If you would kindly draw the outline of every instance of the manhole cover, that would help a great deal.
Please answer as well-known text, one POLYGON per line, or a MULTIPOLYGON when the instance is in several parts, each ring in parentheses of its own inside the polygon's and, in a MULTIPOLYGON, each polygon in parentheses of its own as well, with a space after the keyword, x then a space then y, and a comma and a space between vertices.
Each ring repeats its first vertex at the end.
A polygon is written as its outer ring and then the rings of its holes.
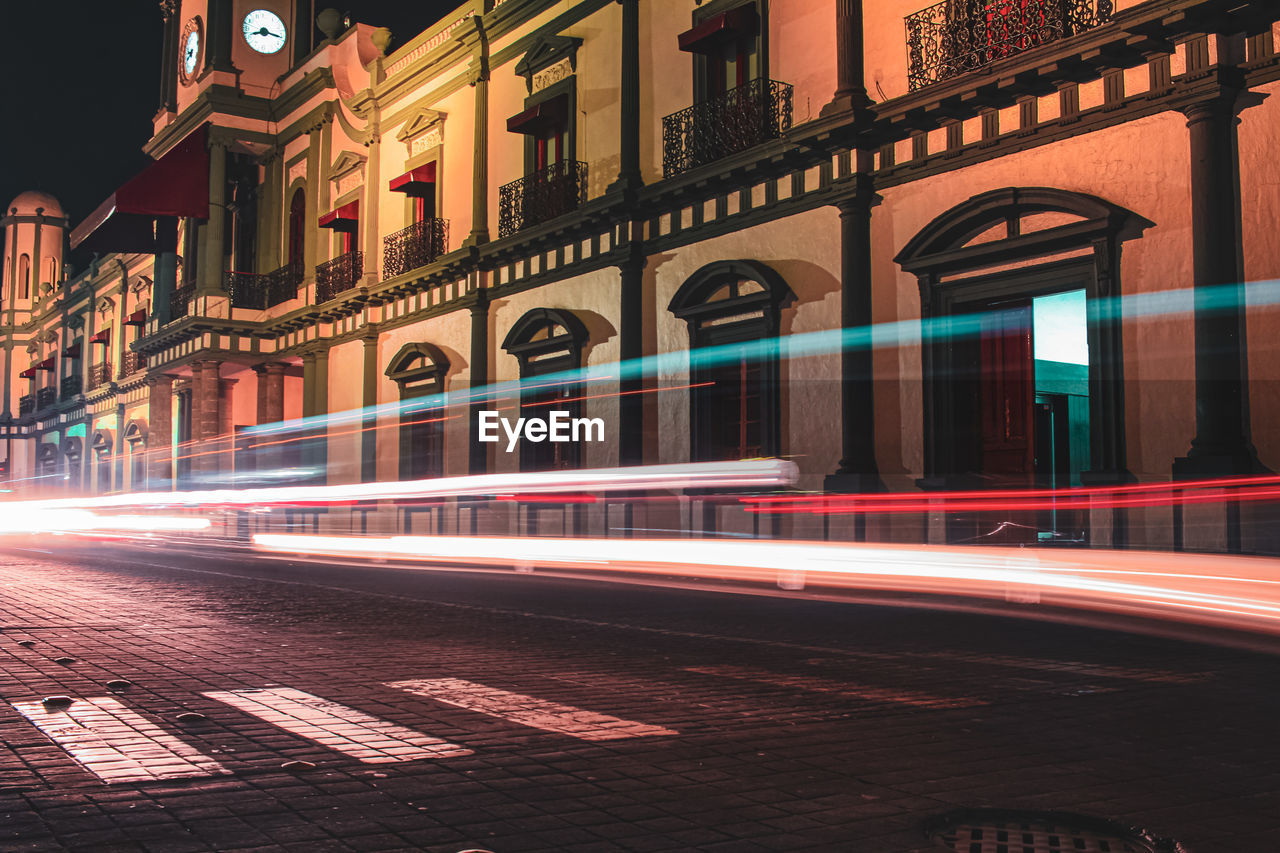
POLYGON ((961 853, 1191 853, 1172 840, 1156 838, 1143 831, 1104 819, 1066 813, 993 810, 971 810, 945 815, 930 822, 926 827, 926 834, 942 847, 961 853))

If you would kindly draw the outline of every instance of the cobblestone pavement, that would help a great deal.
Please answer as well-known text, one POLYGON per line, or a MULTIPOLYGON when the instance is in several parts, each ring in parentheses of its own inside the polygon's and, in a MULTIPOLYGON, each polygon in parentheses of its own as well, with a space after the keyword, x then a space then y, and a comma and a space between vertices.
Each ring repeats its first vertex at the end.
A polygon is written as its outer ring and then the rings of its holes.
POLYGON ((921 830, 927 818, 962 807, 1064 810, 1120 820, 1181 840, 1193 853, 1261 853, 1280 849, 1280 696, 1273 657, 1122 634, 975 615, 595 584, 532 575, 406 572, 282 563, 251 565, 223 558, 103 549, 76 560, 23 552, 0 557, 0 851, 464 850, 521 851, 869 851, 941 851, 921 830))

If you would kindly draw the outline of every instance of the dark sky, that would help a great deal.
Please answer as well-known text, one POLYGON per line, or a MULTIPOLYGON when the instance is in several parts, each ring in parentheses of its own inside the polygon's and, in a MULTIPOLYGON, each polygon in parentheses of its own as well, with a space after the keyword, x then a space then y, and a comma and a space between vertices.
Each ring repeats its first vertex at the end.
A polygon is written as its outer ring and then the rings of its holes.
MULTIPOLYGON (((74 226, 148 161, 141 149, 151 135, 151 122, 158 107, 162 23, 157 0, 2 0, 5 15, 0 27, 0 99, 5 111, 0 122, 0 205, 27 189, 42 189, 59 197, 74 226)), ((359 21, 393 29, 392 50, 462 3, 456 0, 347 0, 333 5, 359 21)), ((284 4, 279 0, 263 0, 263 6, 284 4)), ((330 5, 324 0, 316 0, 317 9, 330 5)))

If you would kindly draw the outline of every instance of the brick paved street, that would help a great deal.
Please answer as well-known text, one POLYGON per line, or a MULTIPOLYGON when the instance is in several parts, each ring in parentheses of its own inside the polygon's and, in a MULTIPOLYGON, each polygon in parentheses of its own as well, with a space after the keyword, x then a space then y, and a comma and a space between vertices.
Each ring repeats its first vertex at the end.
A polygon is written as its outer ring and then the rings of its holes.
POLYGON ((98 550, 71 560, 27 552, 0 555, 0 850, 169 851, 297 850, 558 851, 936 851, 922 827, 928 818, 962 807, 1062 810, 1116 819, 1183 842, 1192 853, 1260 853, 1280 849, 1280 693, 1271 656, 1150 638, 977 615, 599 584, 513 573, 435 573, 179 556, 165 551, 98 550), (69 707, 40 702, 57 694, 73 699, 69 707))

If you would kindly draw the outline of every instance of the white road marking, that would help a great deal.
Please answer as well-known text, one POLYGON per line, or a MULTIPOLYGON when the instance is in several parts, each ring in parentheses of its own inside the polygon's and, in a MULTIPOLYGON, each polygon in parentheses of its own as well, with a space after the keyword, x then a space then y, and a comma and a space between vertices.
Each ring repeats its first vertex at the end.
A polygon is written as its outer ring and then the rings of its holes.
POLYGON ((863 685, 831 679, 809 676, 792 676, 753 668, 725 665, 727 666, 685 667, 685 671, 708 675, 755 681, 782 687, 853 697, 878 702, 904 704, 912 706, 938 709, 963 708, 987 705, 986 701, 971 697, 945 697, 901 689, 863 685))
POLYGON ((183 742, 111 697, 93 697, 74 700, 70 706, 59 710, 47 709, 40 701, 14 702, 12 706, 88 770, 107 783, 137 782, 200 777, 230 773, 219 762, 183 742))
POLYGON ((588 741, 606 741, 651 736, 677 735, 676 731, 661 727, 627 720, 459 679, 448 678, 409 680, 390 683, 386 685, 420 696, 542 730, 564 734, 588 741))
POLYGON ((367 763, 389 763, 414 760, 464 756, 472 754, 471 750, 293 688, 273 687, 271 688, 205 692, 203 696, 225 703, 294 734, 303 737, 367 763))

